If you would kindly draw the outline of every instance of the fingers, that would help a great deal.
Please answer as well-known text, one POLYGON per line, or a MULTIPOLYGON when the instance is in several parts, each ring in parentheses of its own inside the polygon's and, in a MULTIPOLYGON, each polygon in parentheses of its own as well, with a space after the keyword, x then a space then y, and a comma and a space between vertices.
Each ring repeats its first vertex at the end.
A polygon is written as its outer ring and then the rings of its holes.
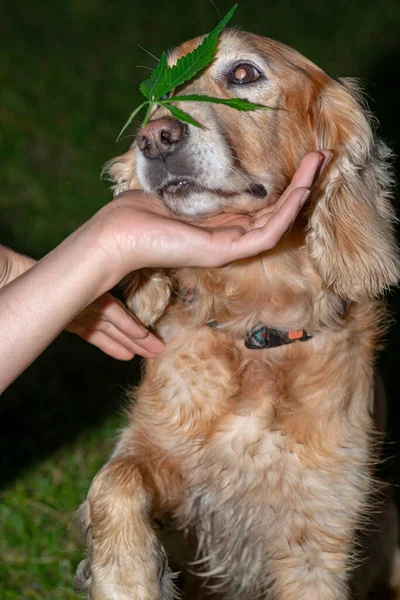
POLYGON ((305 187, 298 187, 291 191, 283 204, 274 212, 270 214, 261 216, 255 222, 253 231, 259 229, 260 240, 264 238, 266 244, 270 244, 269 248, 263 249, 270 249, 274 247, 279 240, 287 231, 293 223, 302 207, 310 196, 310 190, 305 187))
POLYGON ((299 188, 306 188, 311 189, 313 185, 319 178, 332 157, 332 152, 325 150, 318 151, 307 154, 300 163, 289 185, 275 204, 259 211, 256 216, 268 213, 276 212, 285 202, 294 189, 299 188))
POLYGON ((153 357, 163 351, 165 345, 137 321, 125 308, 122 303, 107 292, 78 315, 74 321, 67 327, 68 331, 75 333, 87 341, 98 347, 108 354, 123 360, 127 360, 137 354, 147 357, 153 357))
POLYGON ((87 341, 101 350, 106 354, 118 360, 131 360, 135 355, 134 351, 129 350, 123 345, 115 341, 107 335, 100 331, 86 329, 82 326, 74 326, 73 328, 69 327, 68 331, 75 333, 84 340, 87 341))
POLYGON ((291 190, 298 187, 304 187, 311 188, 316 179, 321 173, 321 169, 326 166, 332 156, 331 152, 327 150, 321 150, 323 151, 309 153, 302 159, 294 175, 290 184, 284 194, 290 193, 291 190))
POLYGON ((116 328, 123 334, 136 343, 145 347, 152 345, 153 351, 162 351, 164 344, 144 327, 125 307, 122 302, 111 295, 107 293, 100 297, 89 307, 98 319, 100 319, 116 328))
POLYGON ((117 339, 119 337, 113 333, 108 332, 106 333, 100 330, 87 328, 78 324, 73 326, 73 328, 69 326, 68 331, 75 333, 84 340, 99 348, 105 353, 119 360, 130 360, 137 354, 146 358, 155 358, 157 354, 148 351, 137 344, 126 339, 122 341, 117 339))
MULTIPOLYGON (((219 253, 220 264, 240 258, 244 258, 256 255, 267 250, 274 248, 277 243, 294 221, 301 207, 307 199, 310 193, 308 189, 303 187, 299 187, 291 191, 284 204, 276 212, 261 216, 253 229, 243 234, 238 231, 230 231, 231 239, 231 244, 219 253)), ((223 232, 216 232, 216 235, 222 235, 223 232)))
POLYGON ((297 187, 305 187, 309 188, 312 186, 317 171, 324 159, 323 153, 313 152, 306 155, 301 161, 297 169, 287 190, 290 190, 297 187))
POLYGON ((67 330, 78 335, 81 338, 98 347, 105 352, 112 355, 116 358, 121 358, 115 353, 129 353, 131 358, 137 354, 147 358, 154 358, 159 352, 159 350, 153 351, 151 342, 147 344, 142 340, 135 341, 122 334, 117 328, 108 324, 101 322, 93 327, 81 324, 74 321, 70 325, 67 330))
POLYGON ((221 229, 211 231, 212 243, 221 245, 221 250, 206 257, 207 267, 218 261, 218 266, 237 259, 252 256, 273 248, 295 220, 299 212, 309 197, 312 185, 321 174, 332 156, 330 151, 325 150, 320 152, 313 152, 305 156, 302 160, 290 184, 278 201, 274 205, 262 210, 257 213, 249 231, 244 231, 242 227, 228 227, 225 232, 221 229))

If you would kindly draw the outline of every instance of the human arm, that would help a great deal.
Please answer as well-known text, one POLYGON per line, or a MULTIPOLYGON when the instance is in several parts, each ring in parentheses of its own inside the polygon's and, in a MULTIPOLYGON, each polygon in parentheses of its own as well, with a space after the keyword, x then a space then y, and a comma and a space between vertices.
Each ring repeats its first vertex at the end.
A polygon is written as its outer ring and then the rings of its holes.
POLYGON ((43 259, 0 290, 0 391, 12 382, 82 310, 110 289, 131 271, 145 267, 219 266, 240 258, 253 255, 273 247, 294 220, 301 206, 301 202, 312 183, 321 161, 319 153, 312 153, 304 159, 293 181, 275 207, 268 211, 262 211, 254 217, 231 215, 219 216, 204 227, 199 227, 182 222, 168 212, 157 200, 138 191, 126 192, 103 208, 43 259))
POLYGON ((36 263, 35 260, 22 254, 15 252, 6 246, 0 245, 0 288, 10 282, 23 273, 36 263))
MULTIPOLYGON (((164 344, 143 326, 125 307, 117 298, 106 292, 84 309, 67 325, 66 330, 78 335, 83 339, 99 348, 104 352, 119 360, 130 360, 137 354, 146 357, 151 357, 163 350, 164 344)), ((0 288, 8 284, 36 264, 36 260, 16 252, 5 246, 0 245, 0 288)))

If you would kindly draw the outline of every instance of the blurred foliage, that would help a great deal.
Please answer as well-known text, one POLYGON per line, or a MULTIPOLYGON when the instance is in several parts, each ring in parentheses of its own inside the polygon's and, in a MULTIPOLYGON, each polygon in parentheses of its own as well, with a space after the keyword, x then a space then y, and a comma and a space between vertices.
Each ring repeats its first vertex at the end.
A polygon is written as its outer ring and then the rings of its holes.
MULTIPOLYGON (((0 202, 0 241, 39 258, 110 199, 106 184, 100 182, 100 169, 106 160, 126 150, 134 133, 133 126, 118 144, 115 140, 124 122, 139 100, 138 84, 156 63, 153 57, 186 39, 211 30, 220 19, 212 3, 205 0, 142 3, 125 0, 45 0, 12 2, 4 0, 0 22, 0 172, 2 191, 0 202)), ((0 525, 5 535, 1 543, 0 599, 72 599, 72 575, 80 555, 67 527, 71 515, 80 502, 97 468, 107 459, 115 429, 115 420, 105 420, 119 413, 124 403, 122 389, 138 378, 138 363, 120 364, 65 333, 0 399, 0 467, 4 492, 0 500, 0 525)), ((247 0, 239 5, 233 22, 245 29, 280 40, 298 49, 333 76, 356 76, 364 79, 372 110, 381 122, 381 134, 400 154, 400 131, 397 105, 399 96, 398 84, 400 5, 397 0, 338 0, 328 3, 305 0, 247 0)), ((400 439, 400 421, 396 412, 398 348, 399 326, 390 331, 390 344, 380 363, 391 396, 391 439, 400 439)), ((217 3, 221 16, 234 4, 225 0, 217 3)), ((391 296, 394 316, 400 303, 398 295, 391 296)), ((398 482, 394 472, 397 461, 387 468, 391 479, 398 482)))

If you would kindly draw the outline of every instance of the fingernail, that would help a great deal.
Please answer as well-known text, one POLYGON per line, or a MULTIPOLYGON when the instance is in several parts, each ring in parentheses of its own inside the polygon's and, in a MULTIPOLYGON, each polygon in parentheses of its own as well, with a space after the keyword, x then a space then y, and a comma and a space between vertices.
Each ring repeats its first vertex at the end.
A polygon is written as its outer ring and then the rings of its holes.
POLYGON ((329 155, 327 156, 321 153, 322 159, 323 159, 320 165, 318 173, 318 177, 322 176, 321 175, 325 170, 327 166, 330 162, 332 158, 333 154, 331 153, 327 154, 329 155))
POLYGON ((133 315, 129 315, 134 322, 137 327, 146 334, 146 338, 149 333, 150 333, 147 327, 146 327, 133 315))
POLYGON ((302 197, 299 204, 300 208, 302 208, 308 199, 311 193, 311 191, 309 190, 307 190, 302 197))

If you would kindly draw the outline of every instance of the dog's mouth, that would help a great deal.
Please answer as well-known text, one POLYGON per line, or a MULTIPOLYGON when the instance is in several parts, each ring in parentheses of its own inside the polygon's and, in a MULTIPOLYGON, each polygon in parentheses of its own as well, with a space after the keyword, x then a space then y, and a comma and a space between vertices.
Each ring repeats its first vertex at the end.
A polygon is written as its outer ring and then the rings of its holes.
POLYGON ((183 198, 193 194, 212 194, 219 197, 226 198, 231 198, 243 194, 247 194, 255 198, 260 199, 267 197, 267 189, 261 184, 251 184, 246 188, 242 190, 231 191, 215 188, 210 188, 200 185, 195 179, 185 176, 181 177, 175 177, 166 181, 156 189, 157 195, 162 199, 166 196, 180 197, 183 198))

